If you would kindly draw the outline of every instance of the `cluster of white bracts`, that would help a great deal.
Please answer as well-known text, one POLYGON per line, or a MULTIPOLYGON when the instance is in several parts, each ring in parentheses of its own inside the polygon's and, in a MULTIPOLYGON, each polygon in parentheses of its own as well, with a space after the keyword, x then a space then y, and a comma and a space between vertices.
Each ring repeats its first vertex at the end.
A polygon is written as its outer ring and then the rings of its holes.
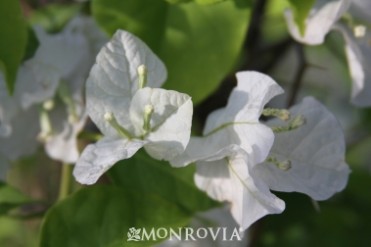
POLYGON ((49 34, 39 27, 34 28, 39 44, 34 56, 22 64, 18 71, 14 94, 10 96, 7 92, 4 78, 0 74, 0 135, 1 177, 4 179, 9 161, 16 160, 22 156, 31 154, 36 150, 38 141, 42 141, 49 156, 54 159, 69 163, 75 163, 79 156, 76 139, 78 134, 83 127, 87 118, 84 105, 83 90, 85 80, 94 61, 96 55, 101 47, 107 40, 104 34, 99 31, 91 18, 79 16, 69 22, 59 34, 49 34))
POLYGON ((292 10, 287 10, 285 16, 290 34, 299 42, 310 45, 318 45, 323 43, 327 34, 333 30, 338 31, 343 35, 345 42, 345 51, 352 81, 352 94, 351 92, 352 103, 358 106, 371 106, 371 73, 369 69, 371 65, 371 47, 370 42, 371 34, 369 27, 371 22, 369 14, 371 10, 371 1, 367 0, 317 0, 305 23, 305 32, 301 34, 298 26, 295 22, 292 10), (352 14, 347 17, 354 19, 347 22, 339 20, 348 11, 352 14))
POLYGON ((83 152, 74 169, 74 176, 80 183, 89 184, 95 183, 100 176, 119 160, 130 158, 142 147, 154 158, 168 160, 174 167, 181 167, 194 162, 198 168, 195 177, 196 185, 214 199, 229 202, 232 215, 238 224, 244 229, 266 214, 279 213, 284 211, 285 203, 269 191, 295 191, 307 194, 316 200, 323 200, 343 189, 347 181, 349 169, 344 160, 345 145, 341 128, 332 114, 313 98, 307 98, 300 104, 291 109, 292 115, 302 115, 306 120, 305 124, 294 130, 274 134, 271 127, 283 125, 276 119, 263 124, 259 120, 265 105, 275 96, 284 92, 280 86, 269 77, 260 73, 247 71, 237 73, 238 85, 232 92, 226 107, 215 111, 209 115, 202 137, 190 137, 192 113, 192 102, 190 96, 177 92, 158 88, 165 81, 167 73, 164 65, 142 41, 126 31, 117 31, 110 42, 101 50, 86 83, 87 113, 105 136, 97 143, 88 145, 83 152))

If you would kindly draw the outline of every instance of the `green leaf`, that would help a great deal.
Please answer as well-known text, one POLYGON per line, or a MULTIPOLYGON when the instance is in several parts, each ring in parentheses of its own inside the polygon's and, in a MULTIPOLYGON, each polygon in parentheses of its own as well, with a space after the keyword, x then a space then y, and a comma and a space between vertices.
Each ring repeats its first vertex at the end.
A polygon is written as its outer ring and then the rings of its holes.
POLYGON ((309 13, 315 2, 315 0, 289 0, 289 2, 293 10, 295 21, 297 24, 302 35, 305 33, 305 22, 309 14, 309 13))
POLYGON ((6 214, 11 210, 16 208, 27 203, 30 203, 34 201, 20 192, 16 189, 4 183, 0 182, 0 215, 2 215, 6 214))
POLYGON ((172 89, 189 94, 192 98, 194 103, 200 102, 216 89, 222 80, 231 72, 239 57, 247 28, 249 17, 249 9, 236 7, 234 1, 226 1, 219 4, 206 6, 193 3, 174 5, 169 4, 163 0, 92 0, 92 12, 101 27, 111 35, 118 29, 128 30, 143 39, 165 63, 168 70, 168 79, 164 86, 165 88, 172 89))
POLYGON ((172 168, 167 162, 155 160, 150 157, 143 151, 139 151, 133 158, 118 162, 108 173, 115 184, 121 187, 138 191, 138 193, 152 193, 160 196, 176 204, 191 215, 197 212, 207 210, 220 205, 218 203, 208 198, 206 194, 202 192, 195 186, 193 178, 195 170, 195 166, 189 166, 182 168, 172 168))
POLYGON ((168 227, 180 227, 186 225, 189 220, 189 216, 175 205, 175 204, 155 195, 136 191, 131 191, 127 188, 120 188, 112 186, 96 186, 83 189, 51 208, 47 214, 42 228, 41 237, 41 247, 47 247, 51 246, 56 247, 74 247, 87 246, 91 247, 136 246, 150 246, 154 243, 149 241, 133 243, 127 241, 127 235, 129 228, 133 227, 137 228, 145 228, 149 232, 151 228, 168 227))
POLYGON ((191 1, 195 2, 199 4, 212 4, 221 2, 226 1, 231 1, 229 0, 164 0, 172 4, 176 4, 183 3, 191 2, 191 1))
POLYGON ((9 92, 12 93, 14 89, 18 68, 22 60, 24 54, 27 41, 27 26, 23 18, 19 1, 9 0, 1 0, 0 5, 0 69, 4 73, 7 87, 9 92))
POLYGON ((68 4, 70 5, 62 4, 49 4, 44 7, 33 12, 30 18, 30 23, 33 25, 39 25, 49 32, 57 32, 61 31, 71 18, 72 18, 79 12, 81 8, 81 4, 68 4))
POLYGON ((25 61, 33 57, 36 51, 39 46, 39 41, 34 31, 31 27, 28 27, 28 38, 26 47, 24 55, 22 61, 25 61))

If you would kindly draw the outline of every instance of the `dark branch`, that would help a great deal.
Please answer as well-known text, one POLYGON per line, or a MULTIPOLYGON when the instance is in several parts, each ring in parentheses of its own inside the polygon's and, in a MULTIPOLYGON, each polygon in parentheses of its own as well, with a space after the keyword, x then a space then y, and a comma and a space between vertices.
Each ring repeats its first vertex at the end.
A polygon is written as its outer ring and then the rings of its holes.
POLYGON ((291 88, 289 92, 287 103, 287 107, 291 107, 295 102, 297 98, 298 93, 300 90, 305 72, 308 66, 308 64, 306 60, 305 53, 302 45, 300 44, 296 44, 296 50, 298 57, 299 60, 298 65, 299 66, 296 74, 293 81, 291 88))

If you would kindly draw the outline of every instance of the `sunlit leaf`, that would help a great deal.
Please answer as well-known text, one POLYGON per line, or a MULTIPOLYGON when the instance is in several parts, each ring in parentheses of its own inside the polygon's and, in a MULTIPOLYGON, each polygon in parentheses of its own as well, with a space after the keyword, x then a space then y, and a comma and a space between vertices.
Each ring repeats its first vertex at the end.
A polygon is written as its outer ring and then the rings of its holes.
POLYGON ((304 34, 305 30, 305 21, 312 7, 316 0, 304 0, 306 1, 300 0, 289 0, 289 2, 294 11, 294 15, 295 21, 298 25, 301 34, 304 34))
POLYGON ((163 0, 92 0, 92 14, 105 31, 112 34, 118 29, 124 29, 134 33, 150 46, 155 53, 163 60, 167 67, 169 75, 164 87, 186 93, 192 96, 193 103, 198 103, 214 91, 225 76, 230 73, 237 61, 244 40, 249 18, 249 8, 239 8, 233 1, 226 1, 219 4, 209 5, 199 5, 195 3, 172 5, 163 0))

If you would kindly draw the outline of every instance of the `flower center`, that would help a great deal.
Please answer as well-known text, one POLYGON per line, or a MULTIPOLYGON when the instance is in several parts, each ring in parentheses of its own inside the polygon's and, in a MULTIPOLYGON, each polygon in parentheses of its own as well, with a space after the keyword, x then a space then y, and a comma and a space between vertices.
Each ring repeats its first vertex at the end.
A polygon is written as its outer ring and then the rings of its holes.
POLYGON ((290 160, 278 161, 279 160, 275 157, 268 157, 266 161, 275 165, 281 170, 283 171, 287 171, 292 168, 291 163, 291 161, 290 160))
POLYGON ((297 116, 293 118, 293 119, 289 121, 287 125, 281 126, 276 126, 272 127, 272 130, 276 133, 278 133, 290 131, 298 128, 305 124, 305 118, 301 115, 297 115, 297 116))

